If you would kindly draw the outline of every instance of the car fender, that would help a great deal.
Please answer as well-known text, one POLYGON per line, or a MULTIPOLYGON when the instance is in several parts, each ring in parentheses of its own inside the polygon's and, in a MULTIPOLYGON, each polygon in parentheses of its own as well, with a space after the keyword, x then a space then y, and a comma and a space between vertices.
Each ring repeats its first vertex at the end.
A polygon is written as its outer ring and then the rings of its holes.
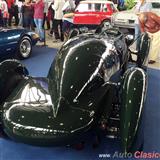
POLYGON ((142 115, 143 105, 144 107, 144 102, 146 94, 147 82, 147 77, 146 73, 143 69, 136 67, 131 67, 133 68, 129 68, 125 73, 123 79, 121 93, 121 102, 120 121, 120 133, 122 144, 123 150, 126 152, 130 151, 135 140, 138 129, 142 115))
POLYGON ((1 72, 0 77, 1 81, 0 82, 0 95, 4 95, 0 97, 0 104, 3 103, 6 98, 12 91, 15 87, 20 81, 22 79, 27 75, 29 74, 28 71, 25 66, 21 64, 18 60, 13 59, 10 59, 6 60, 0 63, 0 74, 1 72))

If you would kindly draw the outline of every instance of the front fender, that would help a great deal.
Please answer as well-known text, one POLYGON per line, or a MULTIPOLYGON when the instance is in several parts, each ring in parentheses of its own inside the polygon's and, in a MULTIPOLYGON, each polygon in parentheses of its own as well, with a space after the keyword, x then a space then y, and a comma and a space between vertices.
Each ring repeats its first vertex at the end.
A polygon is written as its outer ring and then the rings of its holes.
POLYGON ((10 60, 6 60, 0 63, 0 104, 4 102, 4 101, 7 97, 13 90, 17 84, 18 84, 20 80, 24 78, 24 75, 28 75, 28 71, 25 66, 21 64, 18 60, 12 59, 8 59, 10 60))
POLYGON ((142 110, 143 108, 146 95, 147 81, 147 77, 146 73, 143 69, 136 67, 132 67, 125 72, 123 79, 122 91, 121 98, 121 103, 120 122, 120 133, 122 144, 122 145, 124 152, 126 152, 130 151, 133 146, 136 136, 142 115, 142 110))

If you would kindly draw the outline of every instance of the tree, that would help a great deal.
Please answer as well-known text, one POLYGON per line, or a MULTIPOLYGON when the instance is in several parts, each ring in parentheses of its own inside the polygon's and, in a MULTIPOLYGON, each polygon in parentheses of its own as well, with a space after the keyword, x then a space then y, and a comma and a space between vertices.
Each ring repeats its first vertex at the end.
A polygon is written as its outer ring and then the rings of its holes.
POLYGON ((135 0, 125 0, 125 6, 127 10, 132 9, 135 5, 135 3, 136 5, 135 0))

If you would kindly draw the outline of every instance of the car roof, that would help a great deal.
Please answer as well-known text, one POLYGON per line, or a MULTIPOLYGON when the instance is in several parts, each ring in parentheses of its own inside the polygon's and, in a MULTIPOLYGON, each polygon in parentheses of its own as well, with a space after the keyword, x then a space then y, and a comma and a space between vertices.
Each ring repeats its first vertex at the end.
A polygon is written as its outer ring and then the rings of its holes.
MULTIPOLYGON (((146 2, 151 2, 152 3, 156 2, 160 2, 160 0, 146 0, 146 2)), ((135 2, 138 2, 140 0, 135 0, 135 2)))
POLYGON ((115 4, 111 1, 105 0, 84 0, 79 2, 81 3, 79 4, 84 3, 104 3, 115 4))

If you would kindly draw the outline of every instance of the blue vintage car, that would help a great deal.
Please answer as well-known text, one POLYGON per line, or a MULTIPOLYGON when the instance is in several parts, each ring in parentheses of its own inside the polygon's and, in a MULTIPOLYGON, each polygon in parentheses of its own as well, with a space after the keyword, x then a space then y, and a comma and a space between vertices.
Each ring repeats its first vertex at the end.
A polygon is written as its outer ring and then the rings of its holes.
POLYGON ((39 39, 39 35, 34 32, 33 32, 26 29, 21 28, 17 29, 4 29, 0 30, 0 59, 3 59, 9 56, 14 55, 17 57, 15 58, 23 59, 27 58, 31 55, 32 51, 32 46, 36 44, 39 39))

